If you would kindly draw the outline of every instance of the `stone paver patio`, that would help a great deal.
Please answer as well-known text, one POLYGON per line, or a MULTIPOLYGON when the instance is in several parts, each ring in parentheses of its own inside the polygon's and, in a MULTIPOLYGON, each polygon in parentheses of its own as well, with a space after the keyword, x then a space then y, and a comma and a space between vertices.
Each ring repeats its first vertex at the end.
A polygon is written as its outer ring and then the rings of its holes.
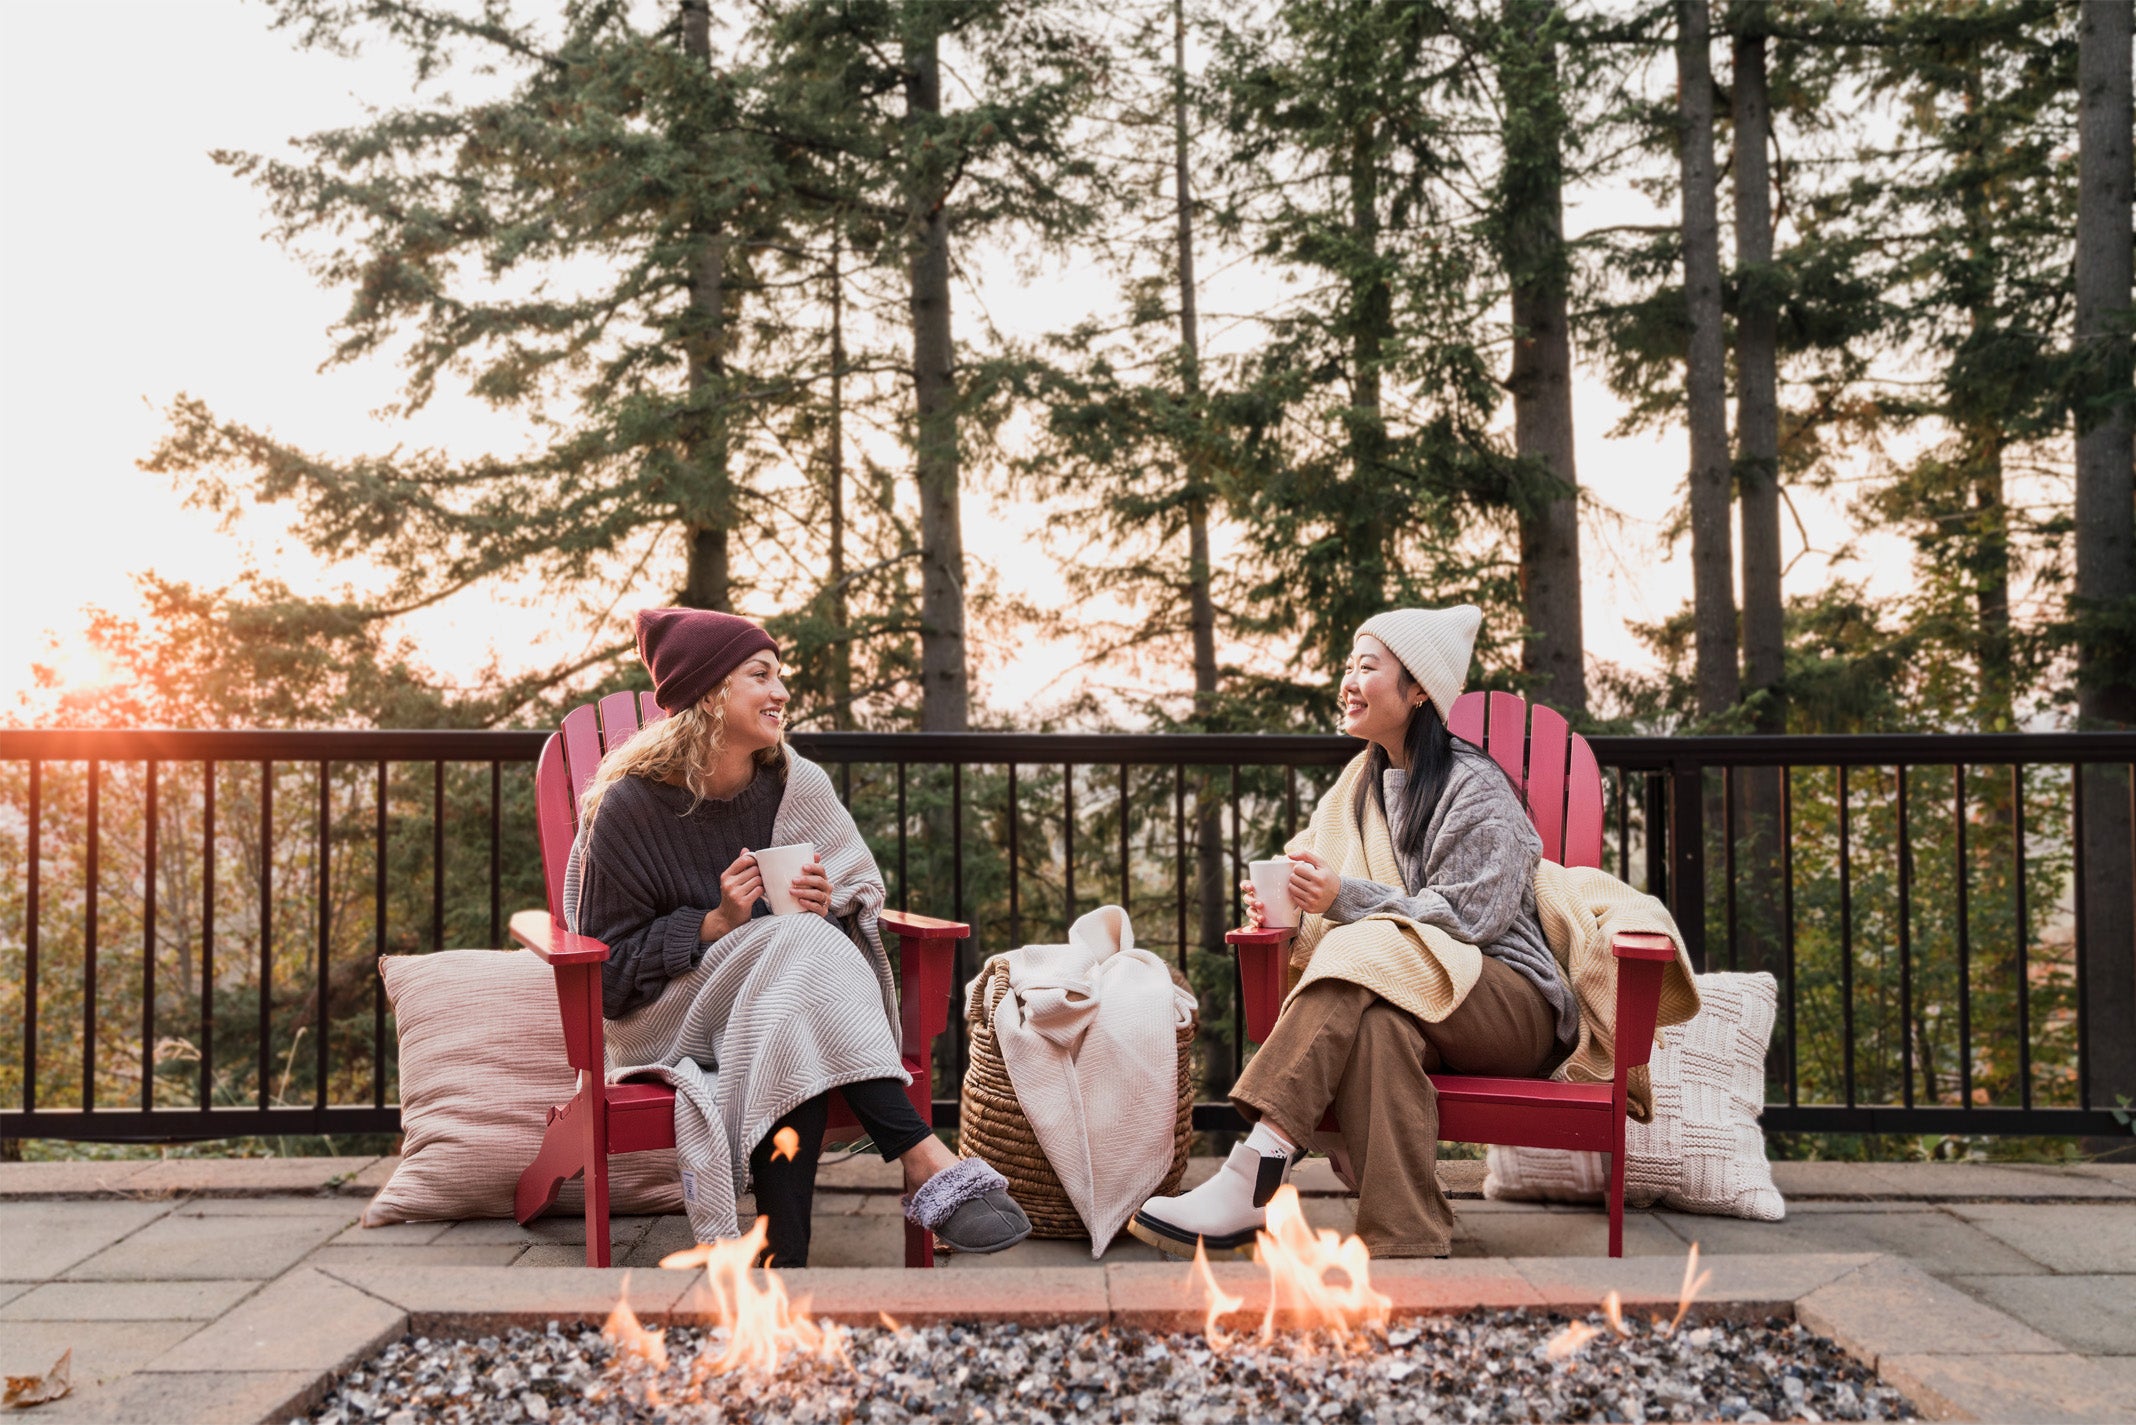
MULTIPOLYGON (((0 1371, 27 1375, 72 1348, 75 1393, 25 1420, 251 1422, 303 1409, 331 1373, 411 1327, 603 1315, 625 1287, 646 1316, 689 1310, 692 1275, 658 1271, 658 1259, 690 1241, 683 1218, 620 1218, 612 1226, 613 1271, 585 1271, 580 1219, 357 1227, 362 1204, 391 1171, 391 1160, 202 1160, 0 1165, 0 1371)), ((1605 1220, 1596 1209, 1480 1201, 1480 1163, 1443 1165, 1461 1217, 1453 1262, 1386 1264, 1384 1285, 1403 1311, 1443 1310, 1456 1303, 1590 1307, 1607 1288, 1672 1302, 1690 1242, 1717 1268, 1711 1301, 1787 1310, 1874 1362, 1929 1410, 1974 1418, 2136 1419, 2136 1167, 1775 1164, 1791 1215, 1776 1225, 1653 1211, 1628 1215, 1625 1262, 1604 1258, 1605 1220)), ((860 1160, 824 1168, 807 1289, 823 1313, 869 1320, 892 1299, 913 1319, 974 1309, 1159 1322, 1196 1309, 1182 1268, 1125 1236, 1097 1263, 1086 1242, 1036 1241, 992 1258, 948 1258, 939 1274, 905 1274, 893 1170, 860 1160)), ((1301 1172, 1308 1218, 1347 1230, 1353 1210, 1320 1162, 1301 1172)))

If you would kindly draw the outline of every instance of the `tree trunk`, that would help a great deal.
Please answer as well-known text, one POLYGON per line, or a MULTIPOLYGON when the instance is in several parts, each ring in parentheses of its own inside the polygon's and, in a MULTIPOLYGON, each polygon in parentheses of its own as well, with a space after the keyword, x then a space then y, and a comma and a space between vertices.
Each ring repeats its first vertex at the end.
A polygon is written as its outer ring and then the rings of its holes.
MULTIPOLYGON (((919 496, 922 570, 921 625, 921 730, 963 731, 969 723, 957 399, 953 369, 948 193, 939 178, 915 176, 911 191, 909 280, 916 412, 915 473, 919 496)), ((908 23, 916 26, 904 45, 907 124, 919 128, 941 112, 939 41, 934 12, 925 5, 907 8, 908 23)))
POLYGON ((1699 718, 1714 719, 1734 707, 1739 699, 1731 521, 1731 476, 1727 438, 1725 372, 1713 140, 1713 87, 1710 69, 1710 19, 1708 0, 1677 0, 1677 61, 1679 92, 1683 256, 1688 327, 1686 382, 1689 447, 1689 483, 1694 589, 1695 676, 1699 718))
MULTIPOLYGON (((1971 497, 1971 540, 1962 557, 1973 584, 1976 620, 1975 647, 1979 686, 1979 718, 1982 731, 2015 731, 2015 677, 2009 603, 2010 558, 2003 460, 2007 437, 1999 390, 1987 390, 1976 380, 1967 380, 1953 395, 1952 422, 1960 432, 1962 477, 1969 488, 1957 498, 1971 497)), ((1971 176, 1959 197, 1969 257, 1961 280, 1971 328, 1976 335, 1994 328, 1998 320, 1994 272, 1995 249, 1987 171, 1991 159, 1982 147, 1977 122, 1965 162, 1971 176)), ((1978 117, 1985 103, 1978 48, 1968 55, 1962 81, 1966 109, 1978 117)))
POLYGON ((1544 466, 1563 488, 1536 509, 1519 516, 1520 577, 1527 634, 1522 649, 1523 671, 1535 680, 1534 697, 1575 718, 1586 712, 1576 464, 1571 389, 1571 354, 1562 212, 1564 115, 1559 93, 1555 42, 1550 33, 1558 0, 1505 0, 1500 76, 1506 119, 1506 252, 1514 341, 1508 385, 1513 399, 1515 452, 1544 466))
MULTIPOLYGON (((1352 280, 1350 374, 1352 401, 1348 443, 1353 475, 1361 499, 1369 500, 1385 455, 1382 364, 1385 339, 1391 329, 1392 292, 1379 270, 1378 178, 1375 124, 1368 116, 1353 131, 1349 179, 1353 242, 1369 270, 1352 280)), ((1352 629, 1385 606, 1390 552, 1388 525, 1376 516, 1358 521, 1350 532, 1353 607, 1342 611, 1343 626, 1334 632, 1344 642, 1332 649, 1339 666, 1352 629)))
MULTIPOLYGON (((2131 304, 2132 132, 2131 9, 2124 4, 2083 5, 2079 20, 2079 198, 2075 262, 2075 334, 2080 353, 2094 361, 2080 381, 2076 416, 2075 511, 2078 712, 2082 726, 2136 728, 2136 653, 2125 632, 2113 639, 2084 615, 2093 610, 2127 609, 2136 597, 2136 487, 2132 487, 2131 371, 2127 335, 2131 304)), ((2090 1069, 2092 1103, 2107 1107, 2121 1094, 2136 1099, 2136 1036, 2101 1029, 2136 1023, 2136 923, 2132 923, 2132 835, 2129 772, 2125 766, 2084 768, 2082 835, 2086 881, 2085 930, 2089 968, 2083 1011, 2092 1027, 2090 1069)))
MULTIPOLYGON (((1742 615, 1746 691, 1753 700, 1753 730, 1774 735, 1786 731, 1780 496, 1778 486, 1777 311, 1769 276, 1773 239, 1768 153, 1772 134, 1767 81, 1768 0, 1736 0, 1731 13, 1734 218, 1738 301, 1736 326, 1737 420, 1735 479, 1740 498, 1742 615)), ((1784 901, 1779 840, 1784 768, 1747 767, 1736 769, 1738 958, 1743 970, 1784 973, 1784 901)))
POLYGON ((1772 130, 1767 89, 1768 0, 1736 0, 1733 52, 1733 154, 1736 263, 1739 296, 1736 328, 1737 404, 1737 484, 1741 501, 1742 630, 1747 691, 1757 699, 1755 727, 1762 734, 1785 731, 1781 517, 1778 484, 1777 309, 1769 277, 1773 239, 1768 154, 1772 130))
MULTIPOLYGON (((1185 59, 1184 0, 1173 0, 1173 123, 1176 212, 1176 265, 1182 383, 1189 402, 1200 397, 1198 316, 1185 59)), ((1190 492, 1187 507, 1189 544, 1188 587, 1195 694, 1195 725, 1207 731, 1216 710, 1219 689, 1215 645, 1206 468, 1203 453, 1191 448, 1183 452, 1182 472, 1190 492)), ((1221 798, 1211 778, 1203 775, 1196 784, 1196 880, 1199 944, 1204 953, 1221 954, 1227 921, 1221 798)), ((1212 1038, 1206 1048, 1214 1056, 1226 1047, 1212 1038)))
POLYGON ((841 236, 834 231, 829 272, 831 328, 828 453, 830 619, 833 627, 829 684, 833 728, 852 728, 852 647, 850 639, 848 590, 846 584, 844 481, 845 473, 843 387, 846 363, 843 329, 843 284, 841 236))
MULTIPOLYGON (((680 602, 687 607, 731 611, 728 525, 730 521, 724 379, 726 237, 715 229, 702 238, 690 284, 691 320, 685 336, 687 355, 687 400, 692 407, 685 421, 685 461, 691 488, 684 492, 678 511, 685 531, 687 566, 680 602)), ((710 67, 709 5, 685 2, 682 13, 683 49, 693 60, 710 67)))

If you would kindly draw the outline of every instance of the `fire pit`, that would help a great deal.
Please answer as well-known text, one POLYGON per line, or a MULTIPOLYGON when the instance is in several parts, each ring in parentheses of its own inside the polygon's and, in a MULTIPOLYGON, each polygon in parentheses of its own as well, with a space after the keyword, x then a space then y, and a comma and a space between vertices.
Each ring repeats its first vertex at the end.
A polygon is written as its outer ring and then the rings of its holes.
POLYGON ((785 1419, 806 1425, 853 1421, 1117 1421, 1220 1425, 1233 1420, 1432 1421, 1911 1419, 1909 1402, 1832 1344, 1789 1322, 1713 1323, 1671 1333, 1634 1320, 1619 1337, 1599 1311, 1583 1322, 1541 1313, 1480 1312, 1411 1322, 1346 1343, 1320 1333, 1218 1346, 1202 1335, 1076 1325, 1033 1329, 1003 1324, 855 1328, 837 1333, 837 1351, 788 1358, 778 1369, 700 1374, 699 1363, 725 1355, 733 1344, 726 1328, 677 1327, 664 1333, 657 1358, 588 1327, 522 1329, 474 1340, 405 1338, 344 1380, 311 1418, 334 1425, 541 1421, 554 1425, 785 1419), (1577 1351, 1564 1348, 1568 1327, 1594 1333, 1577 1351))
POLYGON ((620 1301, 602 1329, 556 1322, 472 1338, 408 1336, 348 1375, 311 1417, 331 1425, 514 1422, 796 1421, 800 1425, 867 1420, 1221 1422, 1233 1421, 1874 1420, 1914 1418, 1911 1404, 1838 1346, 1791 1321, 1692 1320, 1691 1307, 1705 1281, 1693 1246, 1673 1314, 1626 1313, 1614 1291, 1586 1318, 1532 1310, 1475 1311, 1395 1322, 1361 1241, 1308 1227, 1293 1190, 1277 1194, 1255 1252, 1265 1289, 1259 1318, 1197 1257, 1191 1272, 1205 1318, 1200 1332, 1157 1331, 1087 1320, 1037 1326, 995 1320, 904 1327, 886 1315, 877 1326, 817 1322, 775 1273, 750 1270, 764 1232, 670 1256, 662 1266, 704 1269, 697 1315, 715 1324, 649 1329, 620 1301))

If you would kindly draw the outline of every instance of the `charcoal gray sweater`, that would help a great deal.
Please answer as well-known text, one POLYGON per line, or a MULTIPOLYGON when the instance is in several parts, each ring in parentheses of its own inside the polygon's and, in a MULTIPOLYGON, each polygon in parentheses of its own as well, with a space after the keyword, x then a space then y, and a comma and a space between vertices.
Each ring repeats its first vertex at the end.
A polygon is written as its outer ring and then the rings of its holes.
MULTIPOLYGON (((760 768, 754 780, 731 799, 697 801, 683 788, 637 776, 622 777, 604 793, 587 843, 578 894, 578 929, 608 945, 611 955, 602 968, 603 1014, 614 1019, 656 998, 668 981, 696 967, 706 949, 700 937, 704 916, 721 905, 720 876, 743 851, 769 847, 785 784, 779 772, 760 768)), ((752 908, 751 918, 770 915, 770 907, 760 898, 752 908)))
POLYGON ((1428 824, 1421 863, 1402 857, 1400 850, 1406 798, 1406 772, 1390 768, 1383 773, 1382 790, 1405 882, 1415 891, 1346 876, 1326 917, 1332 923, 1351 923, 1382 911, 1439 927, 1502 962, 1536 984, 1556 1012, 1559 1045, 1575 1043, 1578 1020, 1577 1002, 1544 938, 1535 905, 1534 873, 1542 852, 1541 840, 1505 773, 1484 754, 1456 744, 1453 767, 1428 824))

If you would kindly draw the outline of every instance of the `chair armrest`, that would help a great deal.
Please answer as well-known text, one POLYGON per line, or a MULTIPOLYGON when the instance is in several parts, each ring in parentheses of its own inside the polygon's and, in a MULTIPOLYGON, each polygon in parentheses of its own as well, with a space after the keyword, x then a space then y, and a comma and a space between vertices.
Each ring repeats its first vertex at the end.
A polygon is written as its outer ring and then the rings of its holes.
POLYGON ((877 919, 881 930, 899 937, 901 1053, 923 1063, 930 1059, 932 1041, 947 1028, 956 970, 957 942, 970 937, 968 924, 900 911, 883 911, 877 919))
POLYGON ((553 966, 604 963, 610 956, 609 947, 597 940, 570 932, 543 910, 527 910, 512 914, 509 924, 512 939, 553 966))
POLYGON ((1615 958, 1670 962, 1675 961, 1677 951, 1674 942, 1666 935, 1654 933, 1627 933, 1619 934, 1613 938, 1612 949, 1615 958))
POLYGON ((878 917, 879 928, 897 935, 903 941, 952 941, 967 939, 972 931, 968 924, 896 910, 884 910, 878 917))
POLYGON ((1613 938, 1612 951, 1617 961, 1617 979, 1614 1058, 1619 1085, 1630 1069, 1648 1064, 1653 1049, 1662 984, 1669 966, 1676 961, 1678 952, 1673 941, 1665 935, 1646 933, 1622 933, 1613 938))
POLYGON ((1273 1029, 1288 988, 1288 944, 1296 932, 1289 928, 1243 928, 1227 931, 1224 942, 1236 952, 1239 969, 1245 1034, 1249 1042, 1262 1043, 1273 1029))

